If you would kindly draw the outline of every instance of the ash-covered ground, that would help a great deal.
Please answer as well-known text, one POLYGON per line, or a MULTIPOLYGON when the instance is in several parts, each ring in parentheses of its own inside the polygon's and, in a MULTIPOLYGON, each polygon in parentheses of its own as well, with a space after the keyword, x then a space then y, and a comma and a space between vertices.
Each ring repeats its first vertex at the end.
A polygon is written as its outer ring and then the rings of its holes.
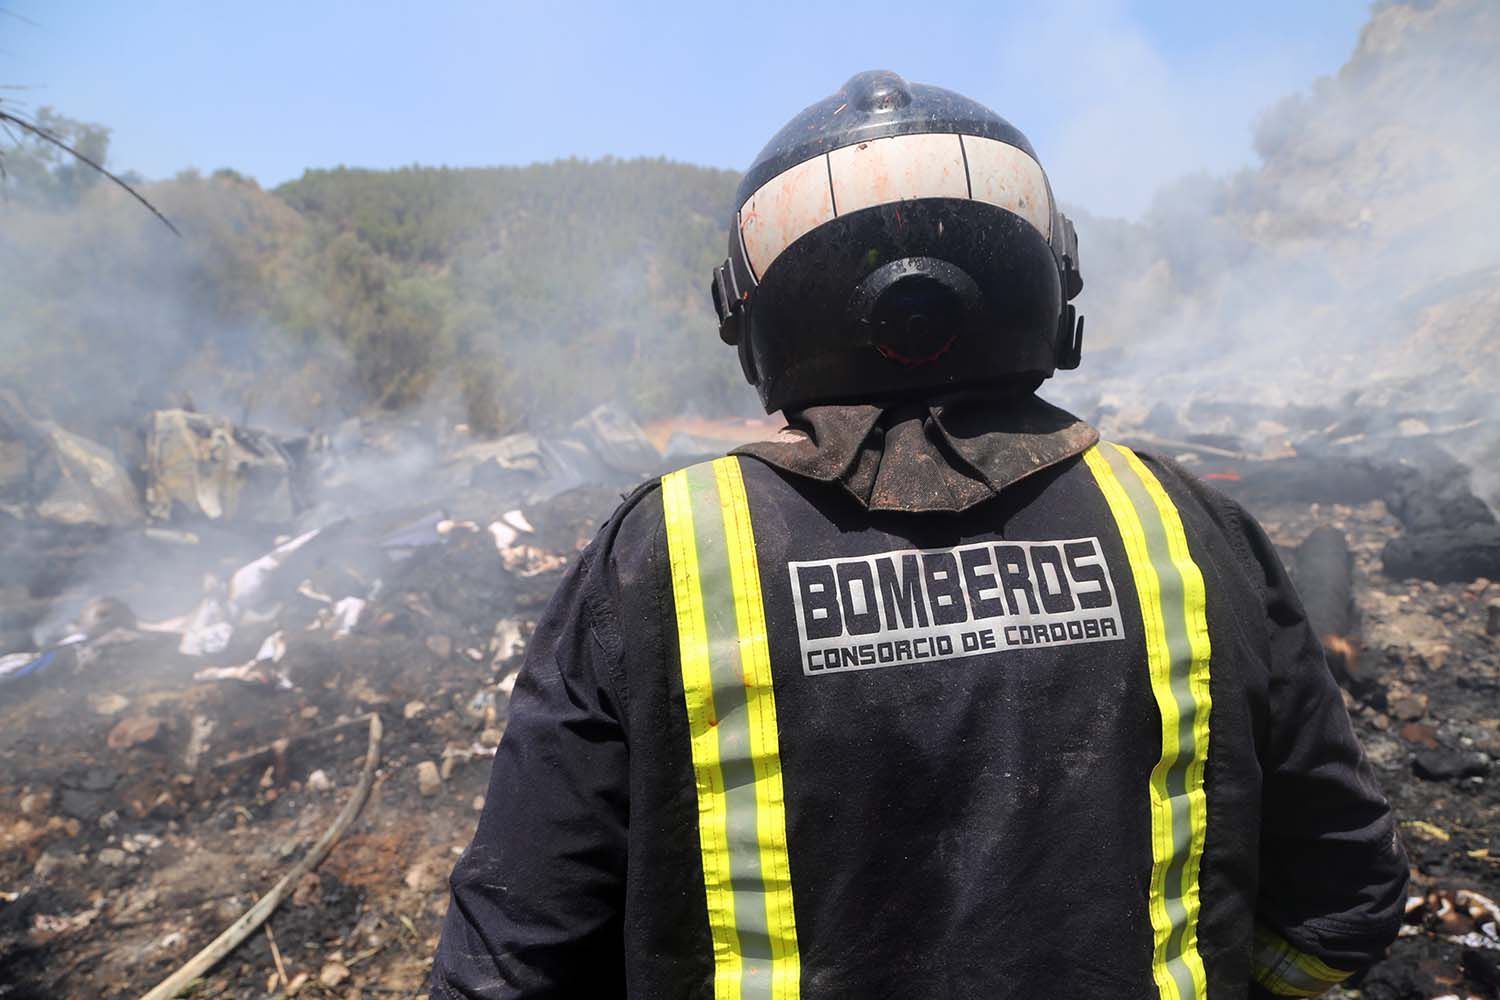
MULTIPOLYGON (((223 440, 207 433, 190 472, 172 461, 171 435, 146 432, 142 503, 159 500, 156 515, 124 514, 65 474, 46 478, 45 449, 32 448, 28 497, 11 494, 0 736, 0 997, 138 997, 210 941, 279 879, 332 822, 360 778, 370 712, 385 725, 372 795, 351 829, 262 928, 200 980, 193 997, 420 996, 446 899, 445 875, 472 833, 525 641, 567 565, 636 480, 729 443, 683 436, 654 443, 618 415, 597 414, 557 440, 429 441, 419 460, 410 457, 412 431, 346 428, 342 441, 275 443, 286 468, 243 479, 273 498, 296 487, 282 523, 255 521, 222 474, 223 440), (84 505, 100 523, 60 523, 84 505), (397 505, 378 503, 381 482, 397 505)), ((1248 505, 1282 549, 1327 640, 1357 728, 1400 817, 1416 878, 1407 931, 1384 962, 1344 995, 1384 1000, 1497 995, 1500 938, 1491 901, 1500 897, 1500 807, 1492 764, 1500 755, 1500 555, 1500 525, 1443 443, 1451 421, 1393 410, 1357 416, 1207 401, 1145 410, 1101 398, 1082 409, 1113 438, 1169 456, 1248 505)), ((10 440, 42 432, 11 413, 10 440)), ((726 434, 752 437, 768 428, 736 424, 726 434)))
MULTIPOLYGON (((379 713, 384 729, 372 794, 354 825, 268 922, 194 989, 192 996, 418 996, 423 990, 452 862, 473 831, 495 748, 505 731, 507 697, 533 624, 570 562, 636 482, 729 445, 662 428, 655 442, 620 414, 601 410, 557 436, 440 440, 419 427, 348 427, 322 441, 283 441, 195 414, 185 440, 161 430, 188 418, 153 413, 140 437, 142 464, 128 471, 101 448, 12 408, 0 414, 0 453, 12 458, 0 489, 5 555, 0 566, 0 921, 0 998, 138 997, 214 938, 286 872, 333 821, 362 774, 370 713, 379 713)), ((765 429, 732 421, 704 427, 744 439, 765 429)))

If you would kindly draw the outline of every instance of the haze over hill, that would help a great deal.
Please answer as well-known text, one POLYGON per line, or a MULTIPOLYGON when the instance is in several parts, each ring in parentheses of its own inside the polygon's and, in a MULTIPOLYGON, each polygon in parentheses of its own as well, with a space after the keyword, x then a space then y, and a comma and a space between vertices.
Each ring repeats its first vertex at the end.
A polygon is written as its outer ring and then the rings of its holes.
POLYGON ((570 417, 604 399, 623 402, 642 416, 723 406, 732 370, 705 324, 704 281, 720 242, 720 207, 728 202, 736 178, 729 173, 658 161, 566 162, 522 168, 315 172, 270 193, 226 170, 205 178, 190 174, 145 189, 185 234, 179 241, 119 193, 97 184, 24 188, 0 212, 0 292, 11 305, 0 319, 3 373, 39 410, 100 427, 187 393, 197 404, 282 430, 305 427, 363 409, 401 411, 497 392, 504 396, 503 422, 570 417))
MULTIPOLYGON (((677 412, 754 412, 755 400, 715 336, 704 284, 719 256, 734 174, 661 161, 562 162, 521 168, 316 171, 270 192, 227 171, 148 185, 147 192, 185 231, 178 241, 121 195, 65 164, 22 152, 11 156, 10 200, 0 207, 0 377, 39 411, 94 432, 186 394, 200 407, 278 429, 306 428, 355 411, 437 412, 504 426, 567 419, 603 400, 619 400, 642 418, 677 412)), ((1256 127, 1261 166, 1229 177, 1191 176, 1163 191, 1139 223, 1097 218, 1078 208, 1089 324, 1084 369, 1054 382, 1052 393, 1080 404, 1119 392, 1178 401, 1204 391, 1264 400, 1332 403, 1331 392, 1402 381, 1407 402, 1441 408, 1486 397, 1496 381, 1500 201, 1486 181, 1496 151, 1500 9, 1483 0, 1379 4, 1344 70, 1268 110, 1256 127)))
MULTIPOLYGON (((1261 167, 1225 178, 1189 177, 1161 192, 1139 225, 1086 219, 1089 306, 1097 320, 1095 337, 1120 351, 1095 370, 1112 371, 1126 357, 1195 377, 1274 371, 1293 376, 1288 358, 1302 359, 1314 383, 1362 381, 1384 369, 1414 362, 1428 375, 1496 376, 1493 306, 1486 322, 1457 321, 1464 302, 1497 301, 1500 205, 1490 178, 1500 143, 1500 75, 1492 57, 1500 43, 1500 8, 1483 0, 1440 0, 1431 3, 1379 4, 1352 57, 1338 75, 1267 110, 1255 127, 1261 167), (1478 363, 1489 351, 1489 370, 1478 363)), ((1304 381, 1280 379, 1282 391, 1304 381)))
POLYGON ((1082 216, 1078 223, 1087 285, 1082 306, 1091 323, 1084 369, 1054 383, 1054 395, 1082 406, 1102 398, 1143 406, 1212 397, 1370 412, 1376 419, 1420 415, 1435 424, 1481 421, 1471 433, 1446 438, 1442 445, 1470 462, 1493 506, 1500 494, 1500 402, 1500 199, 1491 180, 1500 144, 1500 74, 1492 55, 1500 49, 1500 7, 1483 0, 1379 3, 1351 58, 1338 74, 1268 109, 1255 128, 1261 166, 1229 177, 1191 176, 1162 191, 1142 222, 1130 223, 1082 216))

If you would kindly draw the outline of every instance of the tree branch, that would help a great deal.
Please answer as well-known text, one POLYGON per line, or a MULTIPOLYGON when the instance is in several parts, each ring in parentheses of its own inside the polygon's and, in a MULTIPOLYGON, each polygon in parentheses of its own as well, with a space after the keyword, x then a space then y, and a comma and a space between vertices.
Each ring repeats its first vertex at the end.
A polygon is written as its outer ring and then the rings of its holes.
POLYGON ((182 235, 167 217, 129 184, 97 162, 79 151, 48 130, 11 112, 0 109, 0 124, 12 125, 66 152, 100 173, 125 191, 158 218, 174 235, 182 235))

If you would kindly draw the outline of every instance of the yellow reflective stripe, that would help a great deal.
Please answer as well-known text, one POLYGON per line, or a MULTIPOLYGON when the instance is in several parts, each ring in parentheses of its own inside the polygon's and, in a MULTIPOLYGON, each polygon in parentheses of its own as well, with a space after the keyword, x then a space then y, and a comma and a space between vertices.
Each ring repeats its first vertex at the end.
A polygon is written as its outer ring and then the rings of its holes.
POLYGON ((1167 723, 1176 715, 1175 704, 1171 698, 1166 676, 1169 666, 1156 578, 1139 518, 1124 489, 1096 445, 1083 455, 1114 517, 1131 566, 1141 612, 1151 685, 1162 719, 1163 756, 1150 775, 1153 860, 1148 905, 1154 931, 1152 973, 1162 1000, 1181 1000, 1165 963, 1165 950, 1172 927, 1166 912, 1164 882, 1171 846, 1171 814, 1165 787, 1163 762, 1176 752, 1177 728, 1167 723))
POLYGON ((1203 576, 1191 557, 1178 512, 1150 470, 1126 448, 1102 443, 1084 455, 1116 522, 1130 564, 1140 607, 1152 690, 1161 718, 1162 754, 1150 777, 1152 864, 1148 908, 1154 930, 1152 972, 1161 1000, 1205 1000, 1208 982, 1196 941, 1200 902, 1198 880, 1206 829, 1203 775, 1208 749, 1210 700, 1208 683, 1209 649, 1203 576))
POLYGON ((662 494, 677 623, 681 666, 697 795, 699 836, 715 968, 715 1000, 738 1000, 741 962, 729 869, 728 816, 719 752, 709 660, 706 618, 702 601, 691 498, 685 469, 662 478, 662 494))
POLYGON ((728 458, 663 476, 663 501, 696 787, 707 906, 714 949, 715 1000, 796 1000, 800 992, 800 962, 795 929, 776 712, 760 578, 750 514, 738 459, 728 458))
POLYGON ((1251 959, 1251 969, 1254 980, 1275 995, 1291 997, 1318 997, 1353 974, 1331 967, 1314 956, 1301 952, 1265 925, 1257 925, 1251 959))
POLYGON ((758 560, 741 469, 737 458, 721 458, 714 465, 723 512, 739 637, 757 795, 757 818, 762 876, 766 897, 767 928, 772 950, 772 1000, 795 1000, 800 994, 800 958, 796 935, 786 829, 785 801, 779 752, 779 737, 758 560))
POLYGON ((1154 502, 1166 534, 1171 560, 1182 582, 1183 600, 1183 619, 1191 652, 1188 679, 1194 708, 1193 715, 1194 754, 1188 764, 1187 782, 1192 838, 1183 876, 1185 909, 1192 915, 1185 928, 1182 949, 1190 965, 1194 965, 1195 983, 1207 983, 1197 945, 1198 925, 1197 916, 1201 906, 1199 878, 1206 835, 1207 817, 1204 777, 1210 740, 1209 723, 1212 707, 1209 674, 1211 650, 1206 613, 1206 590, 1202 573, 1191 555, 1179 512, 1157 478, 1132 450, 1113 445, 1124 457, 1154 502))
POLYGON ((1327 982, 1331 984, 1336 984, 1353 975, 1353 971, 1343 971, 1330 966, 1310 954, 1303 953, 1292 949, 1294 963, 1304 974, 1327 982))

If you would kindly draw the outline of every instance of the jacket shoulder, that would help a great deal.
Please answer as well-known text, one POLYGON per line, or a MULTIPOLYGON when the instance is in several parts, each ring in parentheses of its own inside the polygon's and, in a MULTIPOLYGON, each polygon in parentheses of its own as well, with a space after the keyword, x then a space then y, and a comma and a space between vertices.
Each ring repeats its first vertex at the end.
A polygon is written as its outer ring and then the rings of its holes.
POLYGON ((1261 525, 1243 505, 1198 477, 1174 460, 1150 451, 1136 451, 1137 455, 1151 470, 1177 508, 1190 532, 1196 527, 1199 532, 1211 532, 1228 544, 1240 568, 1262 591, 1283 575, 1279 557, 1261 525))

